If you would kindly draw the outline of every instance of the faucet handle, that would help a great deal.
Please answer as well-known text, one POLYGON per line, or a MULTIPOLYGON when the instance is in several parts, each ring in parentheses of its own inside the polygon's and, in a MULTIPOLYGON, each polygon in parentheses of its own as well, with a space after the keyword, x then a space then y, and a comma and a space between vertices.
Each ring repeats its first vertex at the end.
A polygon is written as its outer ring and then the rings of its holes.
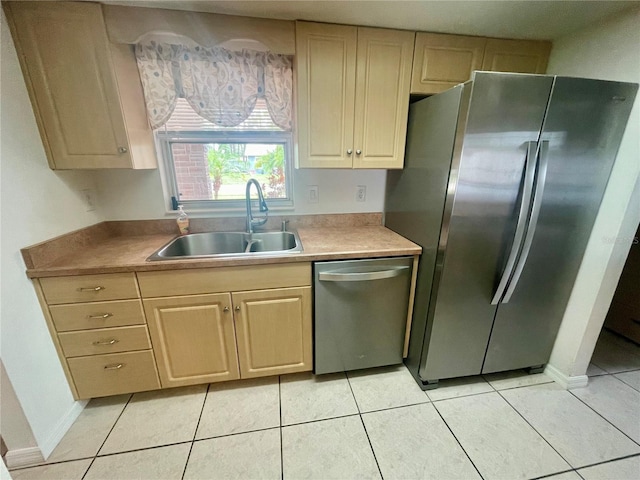
POLYGON ((289 220, 285 219, 283 219, 282 222, 282 231, 285 232, 287 231, 287 225, 289 222, 289 220))

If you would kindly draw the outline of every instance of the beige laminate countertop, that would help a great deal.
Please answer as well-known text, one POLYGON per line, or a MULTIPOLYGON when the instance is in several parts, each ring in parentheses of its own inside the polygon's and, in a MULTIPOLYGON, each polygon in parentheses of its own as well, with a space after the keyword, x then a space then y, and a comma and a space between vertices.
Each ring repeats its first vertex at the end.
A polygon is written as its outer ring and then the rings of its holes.
POLYGON ((104 239, 90 246, 79 247, 56 257, 50 261, 27 269, 27 275, 31 278, 70 275, 199 268, 246 265, 301 262, 361 258, 373 258, 421 254, 421 247, 390 230, 382 226, 359 226, 355 227, 306 227, 297 229, 303 248, 303 253, 287 254, 264 254, 243 256, 155 261, 150 262, 145 259, 176 236, 172 234, 122 235, 104 239))

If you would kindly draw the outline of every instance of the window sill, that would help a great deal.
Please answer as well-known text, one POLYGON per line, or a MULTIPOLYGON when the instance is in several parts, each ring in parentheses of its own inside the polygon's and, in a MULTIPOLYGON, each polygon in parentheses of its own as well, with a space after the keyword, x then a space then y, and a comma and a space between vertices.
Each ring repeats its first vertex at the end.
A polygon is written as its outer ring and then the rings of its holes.
MULTIPOLYGON (((184 210, 188 215, 196 218, 199 217, 214 217, 216 216, 227 217, 246 216, 246 208, 242 207, 219 207, 197 208, 191 208, 187 205, 181 204, 184 206, 184 210)), ((291 205, 281 205, 269 206, 269 212, 289 212, 293 213, 295 211, 295 207, 292 203, 291 205)), ((166 207, 165 214, 167 216, 173 216, 177 215, 178 210, 172 210, 166 207)), ((260 214, 255 206, 253 211, 255 215, 260 216, 260 214)))

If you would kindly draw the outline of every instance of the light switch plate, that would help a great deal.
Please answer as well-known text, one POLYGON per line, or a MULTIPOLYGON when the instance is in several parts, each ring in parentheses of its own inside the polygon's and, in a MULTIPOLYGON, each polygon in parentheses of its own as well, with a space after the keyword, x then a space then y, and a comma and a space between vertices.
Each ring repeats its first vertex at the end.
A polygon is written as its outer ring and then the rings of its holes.
POLYGON ((85 209, 87 212, 96 210, 96 191, 92 188, 87 188, 80 191, 85 205, 85 209))
POLYGON ((317 185, 311 185, 307 187, 307 202, 311 204, 320 202, 319 201, 319 190, 317 185))

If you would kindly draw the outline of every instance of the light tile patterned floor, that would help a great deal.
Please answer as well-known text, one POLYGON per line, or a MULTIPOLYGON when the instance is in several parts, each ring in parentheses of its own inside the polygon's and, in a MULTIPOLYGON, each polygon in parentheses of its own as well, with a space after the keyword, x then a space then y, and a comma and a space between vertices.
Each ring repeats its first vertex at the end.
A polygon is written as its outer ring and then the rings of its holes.
POLYGON ((601 336, 588 373, 592 376, 587 387, 566 392, 543 374, 531 375, 519 372, 443 381, 438 389, 423 393, 403 366, 313 377, 305 374, 182 388, 92 400, 44 465, 11 471, 14 479, 94 480, 99 479, 344 479, 522 479, 543 477, 554 480, 640 479, 640 347, 606 331, 601 336))

